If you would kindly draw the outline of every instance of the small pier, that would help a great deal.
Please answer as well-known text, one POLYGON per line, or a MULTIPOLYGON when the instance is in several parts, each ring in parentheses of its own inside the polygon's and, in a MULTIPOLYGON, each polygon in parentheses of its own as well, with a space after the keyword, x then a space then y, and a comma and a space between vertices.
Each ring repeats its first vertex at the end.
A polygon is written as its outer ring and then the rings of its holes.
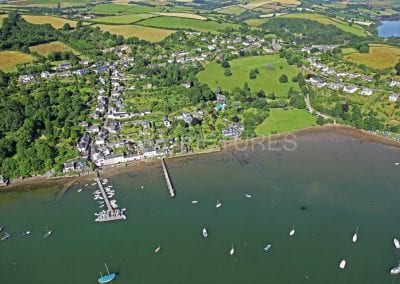
POLYGON ((127 218, 124 214, 125 209, 115 209, 113 205, 110 203, 109 198, 107 194, 99 177, 96 177, 95 180, 99 188, 105 204, 107 208, 108 209, 95 214, 98 217, 94 220, 97 222, 101 222, 119 220, 124 220, 127 218))
POLYGON ((169 193, 171 198, 175 197, 175 191, 172 185, 172 184, 164 159, 161 159, 162 166, 164 173, 165 178, 167 185, 169 193))

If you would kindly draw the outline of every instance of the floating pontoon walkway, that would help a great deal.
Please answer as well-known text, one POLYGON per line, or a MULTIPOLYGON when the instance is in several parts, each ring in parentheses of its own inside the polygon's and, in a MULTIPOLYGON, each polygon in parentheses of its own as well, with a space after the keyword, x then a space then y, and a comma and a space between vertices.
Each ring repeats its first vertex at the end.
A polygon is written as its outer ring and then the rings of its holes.
POLYGON ((119 220, 124 220, 127 218, 126 217, 123 212, 124 212, 124 209, 120 210, 118 209, 114 209, 111 205, 107 195, 100 180, 101 179, 97 177, 95 180, 102 194, 103 198, 108 210, 100 212, 95 220, 97 222, 101 222, 119 220))
POLYGON ((171 198, 175 197, 175 191, 172 185, 168 171, 166 167, 164 159, 161 159, 162 166, 164 173, 165 178, 167 185, 169 193, 171 198))

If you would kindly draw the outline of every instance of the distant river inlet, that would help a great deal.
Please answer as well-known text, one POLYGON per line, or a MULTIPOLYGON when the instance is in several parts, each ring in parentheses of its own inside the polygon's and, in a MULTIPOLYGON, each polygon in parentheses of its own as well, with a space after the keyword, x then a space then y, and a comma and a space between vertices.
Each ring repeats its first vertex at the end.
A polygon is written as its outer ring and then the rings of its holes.
POLYGON ((381 37, 387 38, 388 37, 400 37, 400 20, 396 20, 398 21, 382 21, 380 26, 378 28, 378 35, 381 37))
POLYGON ((177 194, 175 199, 169 198, 161 168, 139 169, 110 178, 121 208, 127 207, 127 221, 100 224, 93 221, 99 205, 92 199, 94 187, 78 184, 66 193, 62 199, 54 204, 55 189, 5 193, 0 195, 0 223, 11 236, 7 241, 0 241, 0 283, 94 283, 103 267, 103 262, 107 261, 110 270, 120 272, 120 277, 115 283, 355 283, 393 283, 399 280, 388 272, 400 259, 400 251, 393 247, 393 238, 400 238, 400 228, 398 224, 400 167, 393 164, 400 159, 399 149, 359 140, 330 132, 302 135, 295 139, 296 151, 264 151, 260 145, 245 151, 231 149, 210 155, 167 160, 168 166, 177 194), (53 230, 52 237, 43 240, 46 225, 53 230), (352 237, 358 225, 358 242, 353 244, 352 237), (343 258, 348 262, 343 271, 338 266, 343 258), (296 231, 295 236, 288 236, 294 224, 296 231), (202 228, 207 228, 208 238, 202 236, 202 228), (33 232, 29 237, 21 234, 28 229, 33 232), (159 253, 153 253, 158 244, 162 247, 159 253), (263 250, 267 243, 273 246, 267 251, 263 250), (236 253, 229 255, 233 244, 236 253), (217 199, 223 205, 216 209, 217 199))

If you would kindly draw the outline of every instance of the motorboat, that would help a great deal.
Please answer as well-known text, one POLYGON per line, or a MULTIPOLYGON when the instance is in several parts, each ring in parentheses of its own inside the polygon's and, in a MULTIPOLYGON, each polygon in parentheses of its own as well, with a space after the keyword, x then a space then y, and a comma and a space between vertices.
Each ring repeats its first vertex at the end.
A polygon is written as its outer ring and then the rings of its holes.
POLYGON ((202 233, 202 234, 204 238, 208 237, 208 232, 206 228, 203 228, 202 233))
POLYGON ((47 239, 48 238, 49 238, 52 233, 52 231, 47 228, 47 225, 46 228, 47 232, 44 234, 43 238, 47 239))
POLYGON ((394 275, 400 274, 400 263, 399 265, 391 269, 390 272, 393 276, 394 275))
POLYGON ((234 255, 235 251, 235 249, 233 245, 233 243, 229 252, 230 255, 234 255))
POLYGON ((159 253, 161 249, 161 247, 159 244, 154 251, 155 253, 159 253))
POLYGON ((28 231, 22 233, 23 236, 27 236, 31 235, 31 231, 30 230, 26 230, 28 231))
POLYGON ((220 208, 222 205, 222 203, 218 200, 217 199, 216 208, 220 208))
POLYGON ((340 269, 344 269, 346 265, 346 260, 343 259, 340 263, 339 266, 340 269))
POLYGON ((196 200, 192 200, 192 204, 197 204, 199 202, 196 200))
POLYGON ((81 188, 76 191, 80 193, 83 189, 84 188, 82 188, 81 188))
POLYGON ((395 237, 393 240, 394 245, 396 249, 400 249, 400 243, 395 237))
POLYGON ((110 273, 108 269, 106 262, 105 265, 107 271, 107 275, 104 275, 104 276, 100 273, 101 278, 98 278, 98 283, 102 284, 111 282, 112 281, 116 279, 117 277, 117 273, 110 273))
POLYGON ((356 230, 352 238, 352 242, 355 243, 357 242, 358 236, 358 227, 357 225, 356 230))
POLYGON ((1 228, 0 226, 0 232, 3 231, 4 227, 3 225, 1 228))
POLYGON ((252 195, 249 194, 245 194, 245 197, 248 198, 252 198, 252 195))
POLYGON ((292 237, 295 233, 295 228, 293 224, 292 230, 289 232, 290 237, 291 235, 292 237))
POLYGON ((264 247, 264 251, 267 252, 271 249, 272 245, 268 244, 264 247))
POLYGON ((7 240, 10 236, 10 234, 9 234, 6 232, 5 232, 3 237, 0 239, 3 241, 7 240))

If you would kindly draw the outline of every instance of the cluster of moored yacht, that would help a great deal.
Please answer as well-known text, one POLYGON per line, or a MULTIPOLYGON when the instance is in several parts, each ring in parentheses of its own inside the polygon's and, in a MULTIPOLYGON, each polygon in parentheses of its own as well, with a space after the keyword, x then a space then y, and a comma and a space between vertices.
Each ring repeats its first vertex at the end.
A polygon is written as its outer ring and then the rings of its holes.
MULTIPOLYGON (((0 228, 0 232, 4 232, 3 233, 0 239, 1 241, 5 241, 8 240, 11 236, 11 234, 10 234, 4 230, 5 227, 3 226, 1 227, 0 228)), ((43 236, 44 240, 45 239, 49 238, 53 231, 48 229, 47 225, 46 227, 45 225, 45 230, 46 230, 45 234, 43 236)), ((28 230, 24 232, 20 235, 28 237, 29 236, 32 234, 32 231, 28 230)))

